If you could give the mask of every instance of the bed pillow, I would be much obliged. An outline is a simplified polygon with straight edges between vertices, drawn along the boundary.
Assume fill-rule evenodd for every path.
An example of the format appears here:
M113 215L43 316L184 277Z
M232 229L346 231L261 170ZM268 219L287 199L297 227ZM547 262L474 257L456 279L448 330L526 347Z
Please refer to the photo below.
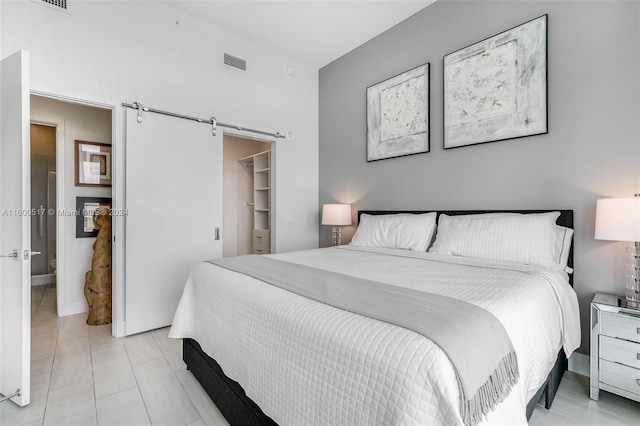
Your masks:
M429 251L438 254L471 257L499 261L504 261L558 268L558 263L554 258L554 246L556 221L560 214L558 211L549 213L512 215L493 215L470 217L441 215L438 225L438 232L434 243Z
M560 269L571 274L574 271L568 267L568 260L572 242L572 237L574 233L573 229L557 225L555 229L554 246L554 259L559 265Z
M436 212L421 214L405 214L371 215L363 213L360 217L359 225L349 245L360 247L370 247L404 249L419 251L426 251L430 245L435 230Z

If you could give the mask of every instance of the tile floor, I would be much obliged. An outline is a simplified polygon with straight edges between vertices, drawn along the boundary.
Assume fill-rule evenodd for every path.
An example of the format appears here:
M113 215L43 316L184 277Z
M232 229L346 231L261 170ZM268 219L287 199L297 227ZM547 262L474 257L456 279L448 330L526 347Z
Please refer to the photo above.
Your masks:
M181 358L181 341L167 338L168 328L161 329L121 339L111 337L111 326L86 326L84 314L60 318L55 313L55 286L33 287L32 296L32 403L23 409L9 403L0 404L0 426L81 425L226 425L227 423L196 380L186 368ZM623 426L640 424L640 404L602 391L600 402L588 399L588 378L574 373L566 372L551 410L538 406L529 423L534 426L588 425Z
M182 361L182 341L167 338L168 328L120 339L111 337L111 326L86 326L86 314L58 318L55 312L56 295L54 286L39 286L32 289L32 403L22 409L8 402L0 404L0 426L37 425L172 425L228 425L223 417Z

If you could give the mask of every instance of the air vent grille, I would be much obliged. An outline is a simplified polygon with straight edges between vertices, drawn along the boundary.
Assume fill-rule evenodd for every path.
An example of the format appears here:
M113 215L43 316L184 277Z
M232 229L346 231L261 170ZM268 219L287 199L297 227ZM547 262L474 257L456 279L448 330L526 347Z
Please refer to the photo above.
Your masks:
M69 13L70 11L70 0L30 0L33 2L48 7L52 9Z
M67 10L67 1L65 0L40 0L43 2L55 7L61 8L65 10Z
M228 53L224 53L224 64L225 64L231 67L244 71L246 71L246 60L240 58L229 54Z

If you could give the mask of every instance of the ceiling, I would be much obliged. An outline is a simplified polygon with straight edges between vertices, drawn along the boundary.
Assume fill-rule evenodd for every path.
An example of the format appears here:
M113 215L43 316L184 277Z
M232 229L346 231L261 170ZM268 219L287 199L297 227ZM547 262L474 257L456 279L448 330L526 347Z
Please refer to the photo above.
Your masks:
M292 0L286 1L257 0L251 1L240 0L230 1L206 0L166 0L165 4L257 43L286 54L314 66L321 67L345 54L424 8L436 0L384 0L362 1L349 0L335 1Z

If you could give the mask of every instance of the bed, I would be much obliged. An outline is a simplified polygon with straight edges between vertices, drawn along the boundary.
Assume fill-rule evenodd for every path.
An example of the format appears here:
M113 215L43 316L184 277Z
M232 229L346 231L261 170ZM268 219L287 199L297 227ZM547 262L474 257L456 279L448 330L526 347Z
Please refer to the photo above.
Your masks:
M342 310L275 288L253 277L205 263L195 267L189 278L169 336L184 339L184 360L230 424L464 424L457 407L456 373L439 347L427 338L393 324ZM529 265L512 265L499 262L439 255L417 250L349 246L273 255L278 260L418 289L467 299L489 311L502 322L513 342L520 366L520 377L514 387L480 423L485 424L524 424L543 395L549 409L567 364L565 353L573 351L579 343L579 323L575 294L570 287L573 274ZM444 218L482 214L548 214L549 210L521 211L440 211L435 214L444 230ZM423 211L360 211L359 216L419 215ZM573 215L571 210L554 210L559 213L557 225L573 229ZM566 255L566 271L571 271L573 247L569 243ZM457 283L467 274L483 286ZM425 278L422 270L428 266L435 278Z

